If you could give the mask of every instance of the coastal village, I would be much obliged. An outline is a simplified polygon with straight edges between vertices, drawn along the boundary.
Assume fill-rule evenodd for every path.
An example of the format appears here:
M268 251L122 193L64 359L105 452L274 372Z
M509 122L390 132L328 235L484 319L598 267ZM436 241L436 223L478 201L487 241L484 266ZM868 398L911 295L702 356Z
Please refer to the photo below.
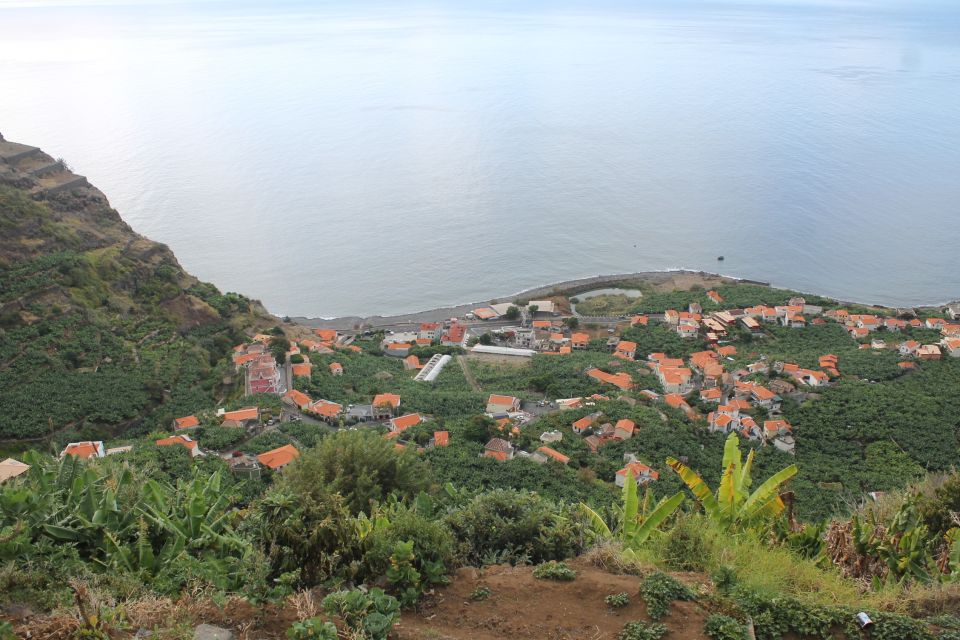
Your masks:
M312 424L316 429L379 428L396 448L420 450L451 446L451 433L429 413L407 409L401 393L381 392L362 404L345 403L343 398L311 396L307 382L317 377L333 381L344 376L345 360L360 357L400 361L404 374L428 390L454 361L467 369L469 359L494 362L506 368L522 366L536 358L566 358L589 351L605 359L582 370L580 375L600 386L597 393L578 397L519 397L500 389L491 389L482 412L495 431L478 455L500 462L519 459L535 464L570 465L571 458L559 450L565 439L579 439L594 455L608 444L643 437L644 425L627 418L609 419L601 407L606 400L645 405L675 412L709 432L738 434L744 440L792 454L803 439L803 425L790 423L780 412L784 397L813 398L817 390L844 379L844 361L834 353L822 352L813 367L766 357L762 337L771 326L801 332L817 326L840 325L858 349L895 353L905 375L929 361L960 357L960 305L946 306L942 316L920 317L912 313L855 313L839 307L826 309L797 296L780 305L731 308L718 291L706 291L707 305L695 302L682 309L604 319L603 323L590 322L571 311L563 312L558 298L481 306L462 316L396 330L341 331L329 328L311 329L310 336L290 341L281 358L271 347L278 335L258 334L233 348L232 364L243 385L243 398L277 397L280 408L265 409L255 404L226 407L175 417L167 434L154 441L160 447L184 447L190 456L221 455L239 475L281 471L300 455L298 445L290 443L251 455L236 445L218 451L203 447L191 434L209 423L252 437L277 430L284 423ZM658 326L685 341L701 341L707 348L683 355L662 351L642 353L636 341L623 337L640 335ZM638 484L654 483L660 476L649 461L626 452L612 482L621 487L629 471ZM107 446L101 441L69 442L59 455L89 458L125 454L135 445ZM24 473L28 466L10 458L0 465L0 481ZM536 429L543 416L574 415L563 428ZM940 339L923 343L910 337L917 330ZM522 433L535 435L534 444L521 447L518 441ZM407 436L426 429L430 438L416 441ZM744 354L743 336L750 335L750 355ZM387 385L392 374L379 372Z

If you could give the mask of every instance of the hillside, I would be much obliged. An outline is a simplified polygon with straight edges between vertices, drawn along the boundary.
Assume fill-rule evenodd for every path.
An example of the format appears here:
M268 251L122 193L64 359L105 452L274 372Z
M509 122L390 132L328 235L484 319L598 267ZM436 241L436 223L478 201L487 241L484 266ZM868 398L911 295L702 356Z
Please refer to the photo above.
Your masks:
M146 421L148 427L168 421L181 408L210 403L223 392L221 385L227 372L223 359L245 328L274 322L259 304L235 294L225 294L185 273L168 247L138 235L122 219L99 190L39 149L0 140L0 406L0 440L42 438L61 431L93 436L106 424L115 430Z

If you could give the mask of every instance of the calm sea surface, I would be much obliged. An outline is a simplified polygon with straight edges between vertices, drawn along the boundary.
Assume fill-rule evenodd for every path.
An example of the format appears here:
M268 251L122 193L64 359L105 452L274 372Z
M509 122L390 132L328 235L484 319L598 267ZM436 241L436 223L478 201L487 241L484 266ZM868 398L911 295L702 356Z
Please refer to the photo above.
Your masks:
M717 3L473 2L208 2L82 6L0 0L0 131L9 139L41 146L92 180L137 231L170 245L188 271L221 287L262 299L274 313L317 316L403 312L511 293L538 284L597 274L681 267L710 270L849 299L891 304L933 303L960 297L960 9L952 3L882 1Z

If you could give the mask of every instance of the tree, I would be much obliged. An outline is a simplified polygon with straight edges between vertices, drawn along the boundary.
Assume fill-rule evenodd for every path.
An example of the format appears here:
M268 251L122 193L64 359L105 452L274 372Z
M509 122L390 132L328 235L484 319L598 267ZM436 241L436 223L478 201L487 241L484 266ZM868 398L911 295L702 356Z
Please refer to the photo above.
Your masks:
M723 460L723 469L716 495L712 493L709 487L698 474L672 457L667 459L667 464L674 469L704 508L707 515L716 523L724 528L747 527L775 518L783 512L785 504L779 491L782 485L797 473L797 466L793 464L776 473L765 481L755 492L748 493L752 482L750 475L755 453L752 449L743 463L737 433L731 433L725 442Z
M492 337L489 333L485 333L480 336L478 340L480 344L489 346L493 343Z
M537 305L529 305L528 310L531 315L532 316L536 314L539 310L539 306Z
M578 329L579 325L579 319L576 317L569 317L564 320L565 325L572 330Z
M290 342L284 337L272 337L269 343L269 350L278 363L283 363L286 359L286 354L290 348Z
M514 305L509 306L504 315L504 318L508 320L517 320L520 316L520 309Z

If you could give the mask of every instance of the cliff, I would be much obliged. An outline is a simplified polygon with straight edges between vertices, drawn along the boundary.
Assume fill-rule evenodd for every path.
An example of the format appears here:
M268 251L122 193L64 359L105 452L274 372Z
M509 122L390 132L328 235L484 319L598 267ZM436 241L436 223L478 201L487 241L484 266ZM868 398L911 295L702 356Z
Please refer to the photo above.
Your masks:
M223 360L244 331L277 323L258 303L235 294L223 294L185 272L169 248L135 233L112 207L102 192L40 149L0 139L0 407L0 439L40 438L57 431L95 430L104 425L133 425L149 417L151 426L203 399L208 405L220 393L219 382L230 373Z

